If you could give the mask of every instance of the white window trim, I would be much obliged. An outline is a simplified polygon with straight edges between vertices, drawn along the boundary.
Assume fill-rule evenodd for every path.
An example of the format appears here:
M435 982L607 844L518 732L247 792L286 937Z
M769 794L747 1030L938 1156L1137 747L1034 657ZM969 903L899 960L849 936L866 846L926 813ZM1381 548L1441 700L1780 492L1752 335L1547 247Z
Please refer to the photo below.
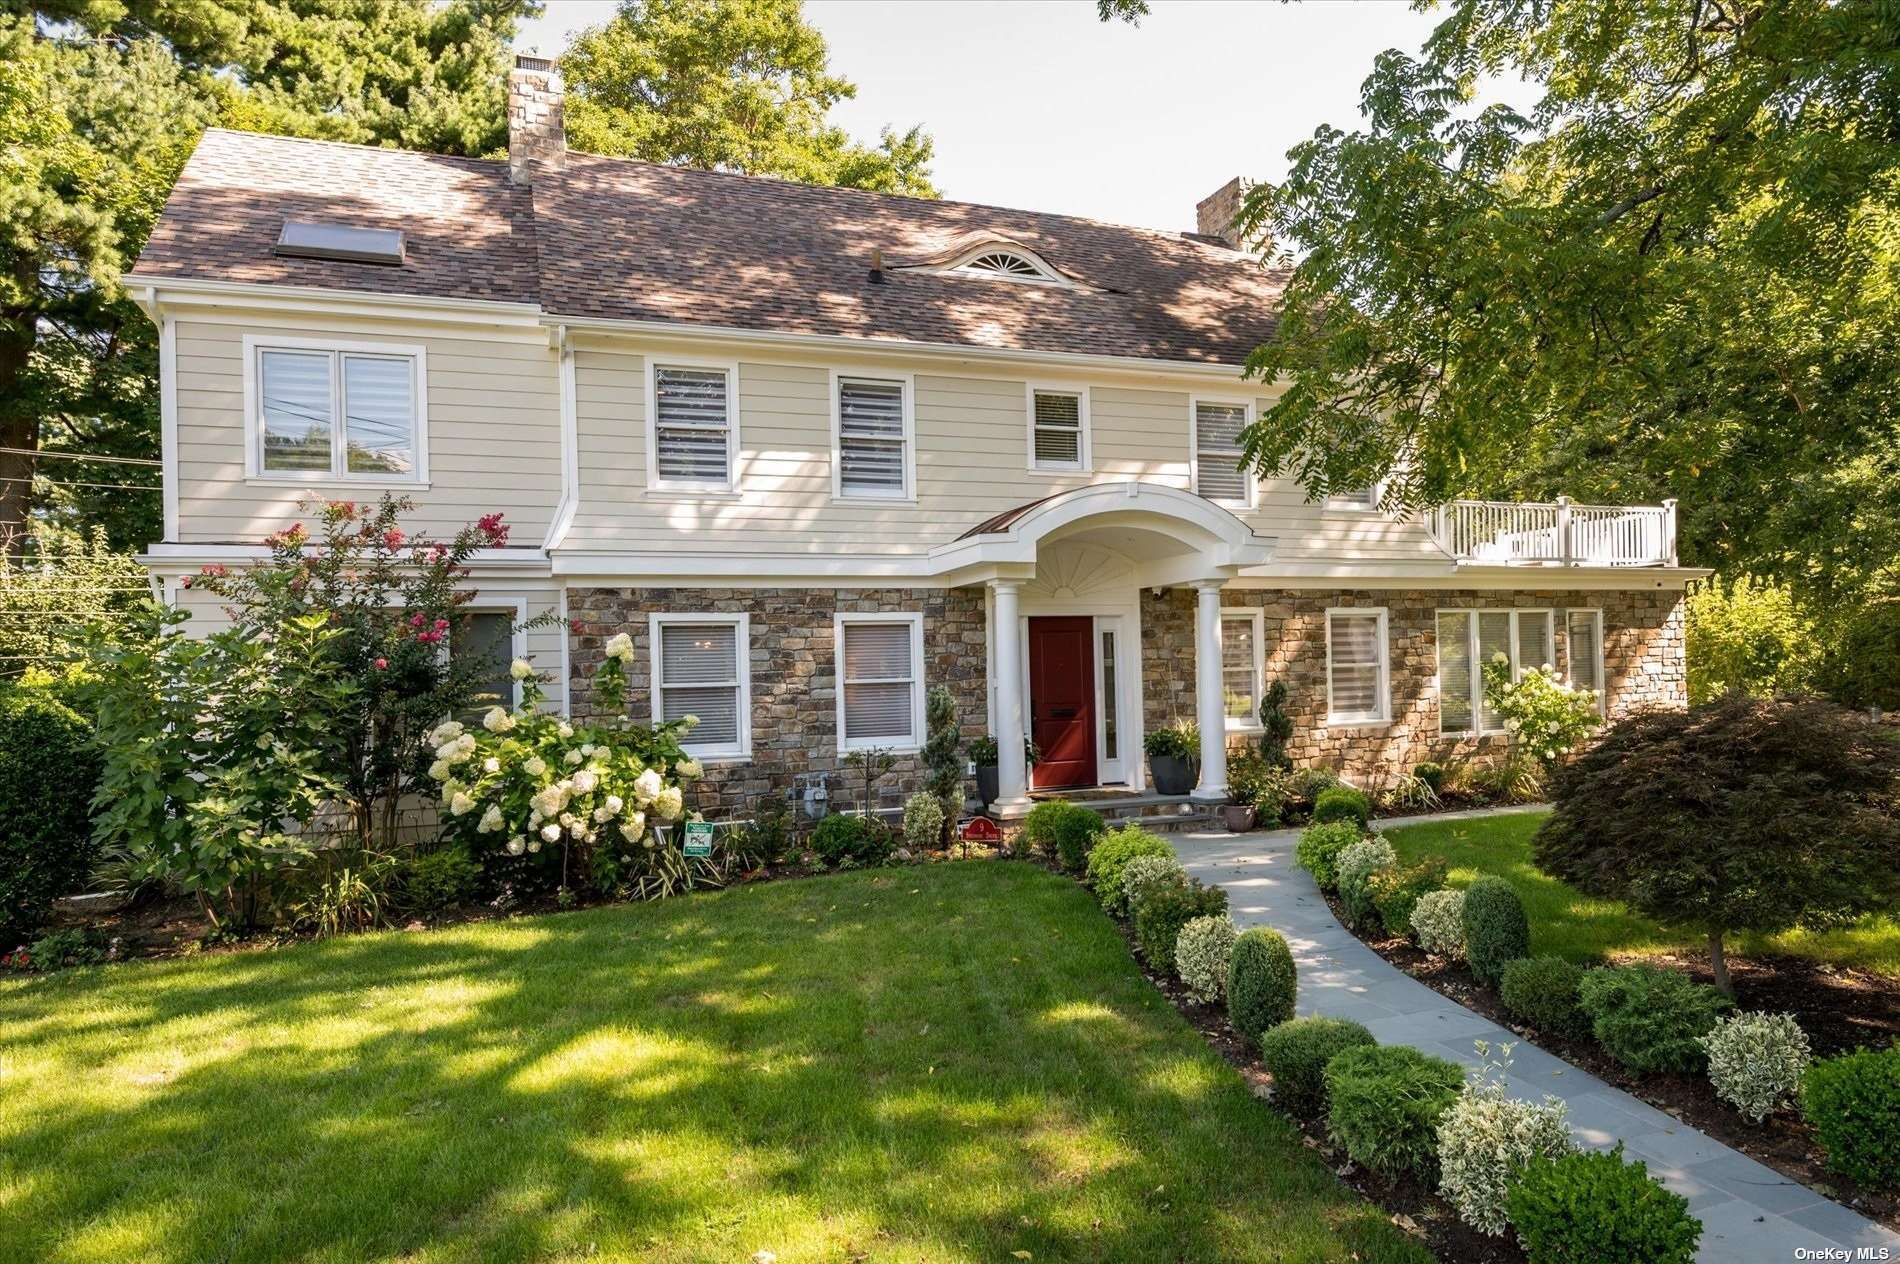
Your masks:
M1330 495L1325 498L1324 507L1330 510L1364 514L1373 514L1381 512L1380 502L1385 484L1385 479L1374 483L1367 489L1371 494L1370 504Z
M1391 723L1390 682L1389 612L1385 607L1331 607L1326 610L1327 698L1327 724L1329 728L1370 727ZM1335 707L1333 696L1333 625L1335 616L1376 616L1379 672L1377 693L1378 707L1376 714L1341 714Z
M1565 621L1563 631L1565 650L1565 681L1576 688L1574 668L1575 656L1570 637L1570 616L1581 614L1590 616L1594 623L1595 657L1595 676L1598 683L1595 692L1598 715L1607 715L1607 681L1605 673L1604 618L1600 607L1577 607L1564 609Z
M735 630L735 650L738 694L737 709L736 742L725 745L694 743L689 732L681 741L682 748L695 757L712 762L742 762L751 759L752 748L749 614L665 612L649 614L649 648L650 664L649 687L652 719L655 725L663 723L663 687L661 629L669 624L712 624L731 625Z
M1446 614L1468 614L1467 643L1472 675L1471 727L1459 729L1443 728L1443 706L1439 706L1439 735L1445 737L1472 737L1501 735L1510 731L1502 726L1487 728L1483 725L1484 694L1483 671L1485 660L1479 651L1479 616L1486 614L1506 614L1510 615L1508 639L1513 681L1521 678L1526 665L1520 662L1519 623L1521 615L1542 615L1547 618L1548 646L1554 658L1556 647L1555 609L1551 608L1515 608L1461 606L1436 608L1434 615L1434 686L1442 700L1442 686L1438 640L1438 616ZM1563 634L1568 637L1567 622Z
M834 368L829 371L829 404L831 416L832 451L832 499L837 502L867 504L915 504L916 497L915 374L872 371L842 371ZM847 492L842 485L842 449L841 384L847 380L880 383L898 383L902 389L903 435L904 449L903 472L904 484L901 494L877 493L858 491Z
M242 388L246 431L245 480L263 483L314 484L339 487L403 486L427 489L428 483L428 393L427 347L421 344L248 334L242 338ZM414 412L414 470L409 474L379 475L354 472L266 470L263 460L263 419L261 405L261 354L273 350L377 355L411 360ZM333 408L342 390L340 359L332 368ZM347 459L346 449L333 444L333 460Z
M1252 711L1246 720L1227 715L1225 728L1229 732L1261 732L1263 728L1258 717L1258 707L1265 688L1264 610L1259 607L1222 607L1219 612L1220 632L1223 639L1223 675L1225 670L1224 647L1225 622L1230 619L1248 619L1252 625L1253 665Z
M650 356L645 357L645 392L647 487L648 491L728 494L737 492L740 481L741 439L738 361L687 356ZM727 381L727 477L723 480L662 479L659 474L658 451L658 371L662 368L724 371Z
M835 732L838 752L842 754L861 750L884 749L896 754L910 754L920 751L924 742L925 666L923 643L923 617L921 612L836 612L834 618ZM892 745L884 739L847 739L845 718L845 657L844 628L853 623L864 624L905 624L909 625L912 659L911 742Z
M1033 252L1023 247L1000 241L985 241L961 252L948 262L937 266L934 270L954 275L1022 284L1056 285L1066 288L1078 288L1075 282L1064 276ZM989 254L1005 255L1025 263L1036 272L1035 276L1007 274L975 269L968 266L975 260Z
M1092 471L1092 455L1089 388L1085 385L1037 381L1027 383L1025 388L1027 453L1026 468L1032 473L1059 474L1087 473ZM1036 421L1035 396L1040 393L1071 395L1078 398L1078 464L1040 463L1036 456Z
M1200 495L1199 475L1198 407L1203 404L1244 408L1243 426L1253 425L1255 418L1255 402L1251 399L1194 394L1189 397L1188 418L1190 490ZM1251 509L1255 507L1258 494L1258 481L1253 470L1249 467L1244 473L1246 492L1241 500L1210 498L1214 503Z

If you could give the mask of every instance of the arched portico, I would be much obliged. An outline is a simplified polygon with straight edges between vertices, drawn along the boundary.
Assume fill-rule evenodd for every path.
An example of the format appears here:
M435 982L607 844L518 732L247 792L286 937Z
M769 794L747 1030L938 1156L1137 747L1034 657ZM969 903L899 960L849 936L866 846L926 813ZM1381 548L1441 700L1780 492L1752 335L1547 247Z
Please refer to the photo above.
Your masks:
M1083 658L1094 663L1095 735L1108 733L1101 714L1113 708L1129 713L1114 754L1131 787L1142 784L1140 745L1141 682L1139 594L1146 589L1191 585L1197 590L1195 654L1197 721L1204 736L1196 799L1217 803L1227 798L1220 640L1220 589L1242 569L1269 562L1275 542L1211 501L1174 487L1131 480L1074 489L998 515L931 553L934 569L956 584L982 584L988 588L992 725L998 744L999 814L1008 817L1028 811L1029 774L1023 750L1025 733L1049 719L1028 714L1038 686L1029 681L1033 667L1045 691L1053 688L1047 662L1038 665L1036 645L1061 644L1059 619L1093 618L1096 634ZM1111 643L1104 620L1120 631Z

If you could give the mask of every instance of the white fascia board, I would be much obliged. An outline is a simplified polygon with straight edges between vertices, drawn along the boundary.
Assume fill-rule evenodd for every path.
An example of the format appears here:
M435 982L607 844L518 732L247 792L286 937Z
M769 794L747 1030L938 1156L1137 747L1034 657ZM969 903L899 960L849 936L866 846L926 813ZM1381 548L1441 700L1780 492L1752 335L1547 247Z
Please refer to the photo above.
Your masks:
M245 565L267 561L271 555L270 547L260 544L205 543L155 543L135 559L150 570L182 574L208 564ZM499 549L477 549L468 560L467 566L478 575L509 575L527 577L546 577L553 574L548 559L541 551Z
M359 316L392 319L412 318L444 323L513 327L542 336L541 308L538 304L391 294L301 286L143 276L133 273L121 279L129 287L145 287L145 301L176 307L244 306L314 314Z
M1237 587L1262 589L1283 588L1388 588L1517 590L1532 591L1571 590L1620 591L1659 589L1676 590L1714 573L1710 569L1683 567L1596 567L1456 566L1440 562L1297 563L1246 569L1233 584Z

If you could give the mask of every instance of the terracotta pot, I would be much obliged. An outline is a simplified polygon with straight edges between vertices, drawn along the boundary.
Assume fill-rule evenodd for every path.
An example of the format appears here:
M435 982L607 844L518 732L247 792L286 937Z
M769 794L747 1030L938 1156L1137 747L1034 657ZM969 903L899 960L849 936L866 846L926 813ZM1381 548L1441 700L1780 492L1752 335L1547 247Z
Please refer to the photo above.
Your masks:
M1238 833L1246 832L1254 827L1256 816L1254 805L1242 804L1226 804L1220 808L1220 817L1223 825L1229 832Z

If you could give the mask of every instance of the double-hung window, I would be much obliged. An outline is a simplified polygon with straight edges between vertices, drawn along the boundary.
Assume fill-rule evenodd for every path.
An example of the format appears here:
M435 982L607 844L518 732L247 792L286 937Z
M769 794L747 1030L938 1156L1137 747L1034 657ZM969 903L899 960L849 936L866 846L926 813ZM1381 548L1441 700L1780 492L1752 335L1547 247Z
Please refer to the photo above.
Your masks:
M1515 681L1525 670L1550 666L1553 662L1553 613L1548 610L1439 610L1437 617L1438 686L1441 734L1503 732L1503 719L1485 698L1484 666L1502 655Z
M1212 500L1251 505L1253 497L1253 481L1251 473L1242 467L1243 455L1240 435L1250 422L1251 406L1240 402L1194 399L1192 403L1193 491Z
M1087 395L1085 390L1058 389L1030 387L1030 468L1036 470L1063 471L1080 471L1089 468L1087 425Z
M838 746L841 751L881 748L910 751L922 745L924 690L922 666L922 619L920 614L839 614L835 616Z
M909 378L838 376L834 384L836 494L843 498L882 499L907 499L913 494L912 420Z
M650 371L649 416L650 487L726 491L736 486L737 419L735 406L736 372L732 365L653 363Z
M247 337L245 382L253 439L247 463L251 477L305 480L415 482L423 479L425 374L423 348L371 344L328 344L306 340L264 340Z
M476 610L469 613L459 635L450 642L449 651L451 661L466 670L471 684L470 707L460 718L466 721L476 720L494 706L512 708L519 700L518 688L511 675L511 666L516 653L515 624L518 612L499 610Z
M1382 487L1378 483L1366 488L1336 492L1326 496L1326 506L1333 508L1369 511L1378 509Z
M1566 612L1567 666L1570 687L1590 690L1596 697L1599 712L1603 711L1605 700L1602 617L1601 609L1571 609Z
M1258 708L1263 689L1264 648L1262 635L1263 613L1260 609L1222 609L1220 616L1220 630L1224 711L1228 731L1258 728Z
M670 613L650 615L653 717L656 723L674 722L691 714L699 721L682 738L682 746L693 755L744 759L750 752L749 647L749 617L745 615Z
M1383 723L1390 719L1387 644L1387 612L1381 608L1337 608L1327 611L1328 693L1328 723L1336 725Z

